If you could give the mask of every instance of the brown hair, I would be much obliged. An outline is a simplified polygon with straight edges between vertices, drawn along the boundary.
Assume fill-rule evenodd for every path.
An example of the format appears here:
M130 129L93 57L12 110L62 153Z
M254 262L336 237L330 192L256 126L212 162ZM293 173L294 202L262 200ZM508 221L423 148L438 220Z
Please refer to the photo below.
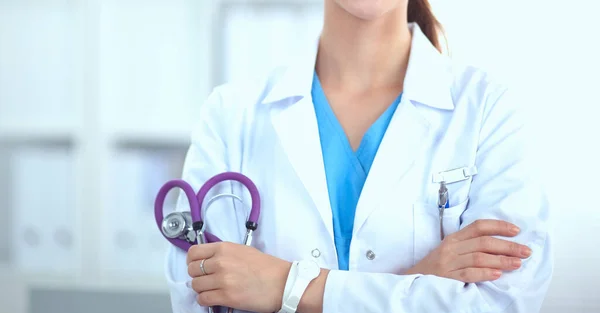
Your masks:
M442 53L442 47L440 43L440 35L443 35L443 29L441 24L434 15L428 0L408 0L408 23L414 22L417 23L423 32L433 45Z

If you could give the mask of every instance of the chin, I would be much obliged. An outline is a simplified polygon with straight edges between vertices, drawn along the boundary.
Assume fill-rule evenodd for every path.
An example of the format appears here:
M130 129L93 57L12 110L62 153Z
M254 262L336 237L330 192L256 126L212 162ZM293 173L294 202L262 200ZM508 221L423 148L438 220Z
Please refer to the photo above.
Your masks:
M408 0L334 0L338 5L350 14L360 19L365 20L373 20L379 18L398 6L401 2L405 2Z

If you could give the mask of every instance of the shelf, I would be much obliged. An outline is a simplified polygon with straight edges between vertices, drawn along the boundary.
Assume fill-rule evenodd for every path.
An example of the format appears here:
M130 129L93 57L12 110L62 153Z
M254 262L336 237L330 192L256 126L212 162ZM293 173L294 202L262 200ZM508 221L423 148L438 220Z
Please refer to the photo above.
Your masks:
M65 121L49 120L42 121L31 119L25 120L20 119L16 120L0 120L0 140L15 141L23 142L24 141L44 141L69 142L74 139L76 132L76 128L74 123L66 123Z
M171 146L181 148L186 148L190 144L191 128L164 128L152 127L152 125L147 125L143 127L122 128L117 130L113 130L110 134L110 141L114 144L121 146L126 146L130 145L135 146Z
M125 278L119 278L115 277L109 278L92 277L84 279L79 279L72 277L67 277L43 275L24 275L24 280L28 286L35 288L39 288L55 290L74 289L80 291L98 291L121 292L150 293L168 293L167 281L163 278L149 278L145 276L136 277L132 276Z

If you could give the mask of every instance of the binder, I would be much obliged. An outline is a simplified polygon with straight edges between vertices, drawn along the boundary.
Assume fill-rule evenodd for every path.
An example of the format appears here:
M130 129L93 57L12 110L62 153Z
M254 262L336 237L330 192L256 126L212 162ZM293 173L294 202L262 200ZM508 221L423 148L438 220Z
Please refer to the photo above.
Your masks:
M175 127L183 121L188 122L189 113L197 104L196 92L199 84L198 72L203 70L199 65L199 51L205 47L197 41L203 30L198 27L197 17L193 12L198 5L192 0L170 2L138 0L134 1L103 1L99 33L101 44L98 52L101 65L99 78L103 104L106 108L105 120L109 127L115 124L120 128L129 129L143 128L148 122L160 128L168 128ZM139 116L146 116L143 120Z
M35 8L30 4L21 4L16 1L7 1L12 3L0 4L0 119L9 123L14 119L27 119L26 122L34 120L43 122L49 119L71 122L80 86L78 82L78 73L82 60L79 47L80 30L77 17L78 11L73 9L68 1L61 5L55 3L51 7Z
M117 154L112 163L112 181L110 191L111 198L103 212L102 224L101 263L104 271L120 275L138 274L152 276L162 276L163 266L165 253L168 243L161 234L154 220L154 199L159 189L167 180L180 178L184 152L177 149L172 150L124 148ZM173 192L166 201L167 205L174 206L177 194Z
M46 274L71 274L79 269L80 255L75 243L78 229L74 201L74 180L73 161L68 147L39 146L22 146L15 149L11 154L10 162L11 166L11 189L12 229L11 233L12 241L12 257L15 267L26 272L42 272Z

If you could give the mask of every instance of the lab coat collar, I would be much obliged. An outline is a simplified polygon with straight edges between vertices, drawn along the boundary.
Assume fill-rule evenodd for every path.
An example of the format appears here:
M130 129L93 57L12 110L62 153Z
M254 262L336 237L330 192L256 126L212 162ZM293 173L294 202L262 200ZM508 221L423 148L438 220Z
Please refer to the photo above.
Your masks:
M276 103L282 100L294 97L310 97L315 68L320 36L319 36L307 47L294 51L298 55L292 59L293 63L284 71L276 74L281 76L273 80L273 84L271 89L263 100L263 103Z
M425 105L441 109L450 110L454 108L451 91L452 78L448 58L440 53L431 43L416 23L409 23L413 35L410 55L404 85L403 98ZM263 103L275 103L291 97L310 97L318 48L318 37L308 48L296 51L300 57L294 58L294 63L275 80L271 89L263 100Z

